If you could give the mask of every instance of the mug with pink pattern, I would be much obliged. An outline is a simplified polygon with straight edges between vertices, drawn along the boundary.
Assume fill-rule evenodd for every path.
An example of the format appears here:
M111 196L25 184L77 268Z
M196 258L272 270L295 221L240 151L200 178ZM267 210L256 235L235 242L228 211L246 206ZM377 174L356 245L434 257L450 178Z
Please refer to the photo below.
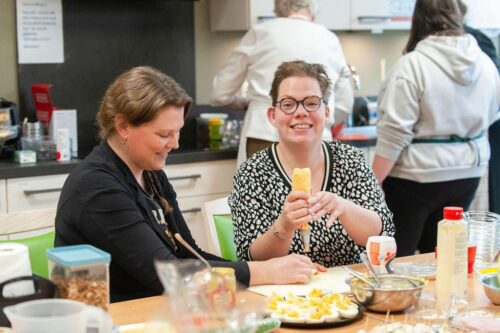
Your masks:
M386 267L390 262L396 256L397 248L396 243L394 238L389 236L372 236L368 238L366 247L368 258L374 269L377 274L388 274L388 271Z

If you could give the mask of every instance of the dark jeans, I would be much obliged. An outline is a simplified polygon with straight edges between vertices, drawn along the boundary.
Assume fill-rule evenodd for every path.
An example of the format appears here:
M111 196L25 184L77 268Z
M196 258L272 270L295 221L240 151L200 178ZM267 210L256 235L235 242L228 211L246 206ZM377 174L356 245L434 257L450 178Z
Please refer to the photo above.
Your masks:
M463 207L465 212L469 208L479 184L480 178L473 178L431 183L421 183L398 178L388 177L383 183L382 187L385 193L385 199L389 209L393 212L396 231L395 237L397 245L397 256L404 256L413 255L417 249L422 253L434 252L437 240L437 223L443 219L443 208L447 206L454 206Z
M490 126L489 131L489 141L491 149L491 157L489 163L489 174L488 178L489 184L488 183L489 195L489 210L495 213L500 214L500 119Z

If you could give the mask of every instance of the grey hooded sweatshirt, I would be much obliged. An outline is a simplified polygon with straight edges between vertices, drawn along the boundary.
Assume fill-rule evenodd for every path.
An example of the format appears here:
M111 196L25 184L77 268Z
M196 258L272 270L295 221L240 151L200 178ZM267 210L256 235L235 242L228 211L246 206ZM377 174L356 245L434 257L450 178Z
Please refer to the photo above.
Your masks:
M500 99L500 80L495 65L479 48L475 39L470 34L459 36L430 36L418 43L414 51L403 56L394 66L383 83L378 99L379 121L377 128L378 135L376 154L387 159L397 161L389 176L425 183L430 182L438 182L483 176L490 156L489 144L486 136L488 127L500 117L499 109Z

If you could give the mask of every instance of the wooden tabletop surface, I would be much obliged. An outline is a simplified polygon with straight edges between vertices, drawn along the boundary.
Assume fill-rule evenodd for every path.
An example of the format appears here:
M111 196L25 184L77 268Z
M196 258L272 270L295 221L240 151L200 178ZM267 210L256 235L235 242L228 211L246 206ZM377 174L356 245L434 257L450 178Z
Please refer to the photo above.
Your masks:
M167 302L166 296L152 297L111 304L109 311L116 325L123 325L137 323L142 323L152 319L160 310ZM483 287L469 274L468 283L468 306L469 310L482 309L489 309L500 314L500 307L492 304L484 293ZM376 318L381 320L380 325L385 318L385 314L379 314L371 312L367 312L369 318L366 316L361 320L346 326L328 329L322 329L321 332L333 332L338 333L351 332L355 332L359 329L365 328L366 322L368 319L368 326L372 327L379 323ZM434 260L434 254L425 254L395 259L400 262L407 261L415 261ZM411 308L405 312L397 314L391 315L390 319L394 321L405 321L405 317L409 317L414 310ZM240 291L238 296L243 296L249 300L261 301L263 296L247 291ZM434 293L435 281L431 279L429 283L425 288L423 292L430 293ZM275 332L303 332L304 330L281 328ZM352 265L355 270L364 271L364 268L360 264Z

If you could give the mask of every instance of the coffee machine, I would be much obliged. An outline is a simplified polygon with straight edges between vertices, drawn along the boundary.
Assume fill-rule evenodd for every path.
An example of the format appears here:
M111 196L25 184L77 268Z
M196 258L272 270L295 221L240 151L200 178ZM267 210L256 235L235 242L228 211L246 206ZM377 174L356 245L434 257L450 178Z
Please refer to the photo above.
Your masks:
M20 125L20 119L18 110L16 104L8 101L0 97L0 157L8 157L8 152L6 148L10 147L18 142L22 135Z

